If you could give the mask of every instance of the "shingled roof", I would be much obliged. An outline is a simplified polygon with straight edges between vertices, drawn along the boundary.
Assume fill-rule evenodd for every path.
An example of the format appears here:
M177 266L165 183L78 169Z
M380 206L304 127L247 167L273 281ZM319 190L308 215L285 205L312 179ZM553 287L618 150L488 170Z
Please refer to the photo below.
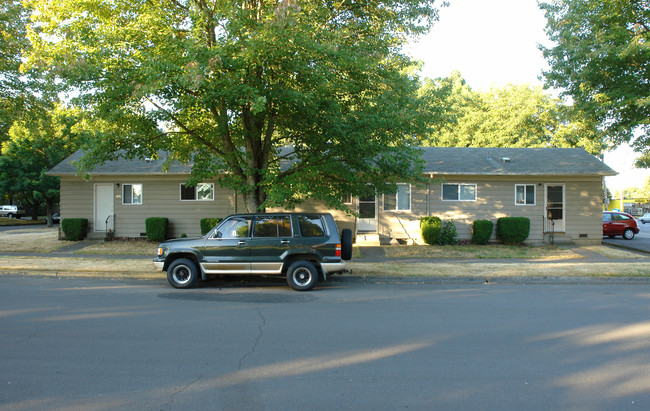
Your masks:
M588 175L609 176L617 174L614 170L581 148L476 148L454 147L421 147L422 157L425 162L425 173L440 175L529 175L533 176L554 175ZM121 159L108 162L95 168L90 174L95 175L189 175L192 165L173 164L167 172L163 170L164 155L160 159L148 160L131 160ZM47 173L56 176L68 176L77 175L78 171L74 164L84 153L79 150Z

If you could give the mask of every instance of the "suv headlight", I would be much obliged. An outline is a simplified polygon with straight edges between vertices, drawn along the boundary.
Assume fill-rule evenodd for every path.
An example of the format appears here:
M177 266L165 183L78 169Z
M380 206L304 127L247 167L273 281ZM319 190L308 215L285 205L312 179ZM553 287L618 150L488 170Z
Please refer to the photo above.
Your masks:
M165 247L159 247L157 253L158 256L161 257L166 257L169 251L169 249Z

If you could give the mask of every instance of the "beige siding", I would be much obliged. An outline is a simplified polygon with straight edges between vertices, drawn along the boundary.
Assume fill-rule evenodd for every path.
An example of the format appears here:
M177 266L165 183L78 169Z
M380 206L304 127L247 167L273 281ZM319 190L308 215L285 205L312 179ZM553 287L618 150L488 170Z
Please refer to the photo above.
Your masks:
M190 236L200 235L200 219L210 217L223 217L235 212L235 198L233 192L219 187L216 181L207 181L215 184L215 200L205 201L180 201L180 184L186 180L181 176L171 176L117 177L98 177L86 182L79 179L61 178L61 206L62 218L80 217L89 219L89 233L95 232L94 215L94 185L100 183L111 183L114 187L115 237L138 237L145 233L145 219L149 217L167 217L169 221L169 237L179 237L183 234ZM122 203L122 188L123 184L143 184L143 201L141 205Z
M568 179L554 178L550 179L506 177L496 178L479 178L468 176L446 178L446 183L460 183L477 184L477 201L442 201L442 182L431 183L427 187L413 188L411 211L383 211L383 203L379 203L379 233L386 237L415 240L421 242L419 231L419 217L428 215L437 216L444 220L454 220L459 240L471 240L471 226L474 221L482 219L491 220L496 224L496 220L501 217L528 217L532 223L528 242L533 243L549 242L550 233L544 233L545 201L545 185L565 185L565 231L554 235L555 242L599 242L602 237L601 214L601 178ZM515 184L535 184L535 205L515 205Z
M459 240L471 240L471 226L474 220L485 219L495 222L499 217L512 216L528 217L531 222L530 243L549 242L550 235L544 232L545 202L545 185L550 184L565 185L565 231L554 235L555 242L599 242L602 238L601 211L601 193L602 181L601 177L583 178L550 177L538 178L457 176L445 178L447 183L472 183L477 185L477 201L442 201L441 196L441 183L438 179L423 187L411 187L411 209L407 211L383 211L383 196L377 196L378 233L386 239L394 238L422 243L419 227L419 218L429 215L437 216L444 220L454 220ZM110 183L114 186L115 233L117 237L138 237L145 232L145 218L150 217L168 217L170 222L170 237L193 236L200 234L199 219L207 217L224 217L228 214L245 211L243 199L229 190L220 188L215 180L215 199L211 201L180 201L180 184L186 180L183 176L149 176L140 178L115 176L111 177L99 177L86 182L78 178L61 178L61 213L63 218L80 217L89 219L91 234L94 230L94 185L98 183ZM356 231L356 219L342 211L328 209L322 202L309 200L292 210L299 212L329 212L333 214L340 230L346 228ZM143 184L143 205L122 205L121 187L125 184ZM524 206L515 205L515 184L535 184L535 204ZM281 208L270 208L268 212L281 211Z

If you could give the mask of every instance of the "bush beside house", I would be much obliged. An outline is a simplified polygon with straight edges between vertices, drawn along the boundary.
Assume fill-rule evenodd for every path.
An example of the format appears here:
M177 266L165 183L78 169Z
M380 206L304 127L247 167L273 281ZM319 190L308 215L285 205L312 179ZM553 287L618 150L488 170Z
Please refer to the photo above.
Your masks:
M504 217L497 219L496 235L497 239L506 244L519 244L528 238L530 231L530 219L525 217Z
M472 225L472 243L482 245L486 245L491 237L494 227L494 223L489 220L475 220Z
M167 239L167 237L169 222L168 218L162 217L150 217L145 220L146 235L147 241L161 242Z
M61 221L61 229L65 235L65 239L71 241L80 241L84 239L88 231L88 220L83 218L66 218Z

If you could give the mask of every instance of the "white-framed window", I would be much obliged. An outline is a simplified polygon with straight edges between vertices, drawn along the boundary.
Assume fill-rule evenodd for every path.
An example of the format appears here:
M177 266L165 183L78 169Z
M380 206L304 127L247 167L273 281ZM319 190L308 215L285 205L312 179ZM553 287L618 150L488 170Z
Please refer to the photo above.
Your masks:
M122 204L127 205L141 205L143 202L143 193L142 184L122 184Z
M515 205L535 205L536 189L534 184L515 184Z
M352 194L348 194L342 196L341 200L343 203L344 204L349 205L353 204L353 199Z
M195 186L189 186L181 182L180 187L180 201L209 201L214 200L214 183L199 183Z
M455 183L442 183L442 201L477 201L477 184Z
M397 184L397 192L394 194L384 194L384 211L410 211L411 207L411 184Z

